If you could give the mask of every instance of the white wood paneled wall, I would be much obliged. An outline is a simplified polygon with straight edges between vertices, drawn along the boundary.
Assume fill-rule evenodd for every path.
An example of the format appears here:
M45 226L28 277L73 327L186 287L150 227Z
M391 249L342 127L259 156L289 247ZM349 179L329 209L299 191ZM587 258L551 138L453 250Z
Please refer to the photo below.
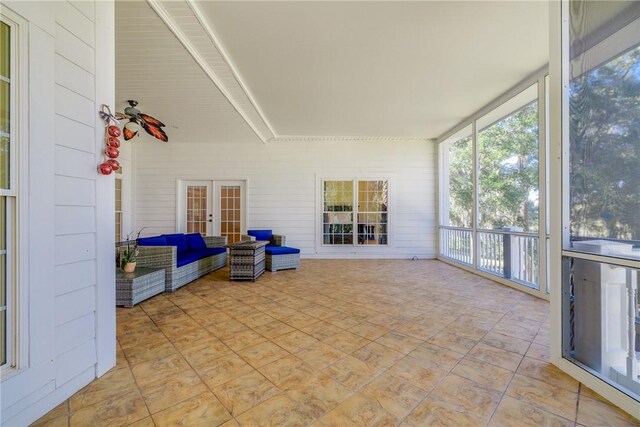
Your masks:
M114 293L113 244L113 177L98 176L96 168L103 144L101 122L97 115L101 103L113 103L114 47L113 3L85 1L29 2L3 1L3 8L20 16L29 41L19 47L26 55L29 73L21 73L16 77L27 83L29 96L26 112L29 134L18 142L24 148L18 166L26 175L24 185L18 189L28 211L20 213L19 236L25 247L19 247L26 273L19 278L18 289L23 295L19 313L26 313L19 335L20 345L25 351L19 357L18 369L2 379L1 425L27 425L60 403L115 363L115 308L109 295ZM101 341L101 333L112 336L111 340ZM109 236L112 240L106 241L98 236ZM106 222L100 212L107 212ZM25 106L25 99L18 99Z
M176 226L176 182L180 179L247 179L247 228L268 228L287 236L287 245L300 247L303 257L325 257L434 258L436 254L436 157L435 144L427 141L360 141L356 140L298 141L264 143L192 143L171 139L169 143L160 143L143 140L134 143L135 157L134 167L135 181L134 202L136 227L146 227L143 234L150 235L175 232ZM317 234L321 212L317 188L319 179L337 177L379 177L391 176L392 186L390 197L392 201L391 226L395 232L392 245L382 248L333 249L319 244Z

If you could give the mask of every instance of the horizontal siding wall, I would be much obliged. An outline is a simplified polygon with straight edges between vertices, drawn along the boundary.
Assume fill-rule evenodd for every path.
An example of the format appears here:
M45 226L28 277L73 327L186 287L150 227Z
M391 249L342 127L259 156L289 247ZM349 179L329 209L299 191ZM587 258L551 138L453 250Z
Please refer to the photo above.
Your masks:
M104 134L98 111L101 103L113 103L113 78L105 75L115 63L108 47L113 46L113 6L107 2L83 1L37 1L31 2L3 0L3 12L20 19L17 27L26 31L18 50L28 62L22 65L29 73L17 73L16 81L24 84L28 97L21 99L17 117L28 122L29 133L18 134L21 151L17 170L21 174L18 198L26 198L17 231L20 242L20 267L29 273L18 276L19 314L18 344L22 350L15 361L19 368L0 380L0 425L28 425L69 397L104 371L101 365L113 366L115 359L115 332L113 345L106 344L101 334L115 330L115 322L105 324L105 313L115 315L114 298L113 255L105 256L101 245L113 248L113 232L108 232L109 242L104 239L106 221L99 216L100 212L113 212L113 199L104 197L114 193L113 176L99 176L96 169ZM105 294L113 296L105 310Z
M145 227L144 235L175 232L176 228L176 193L178 180L217 179L247 179L247 228L268 228L287 236L287 244L300 248L303 257L348 257L435 258L435 229L436 152L434 143L415 141L293 141L289 142L228 144L222 143L189 143L173 140L166 144L140 140L135 143L135 183L134 202L136 227ZM318 195L319 179L337 177L388 177L392 180L390 221L395 237L390 247L338 249L320 246L317 238L320 216Z
M95 104L95 61L94 16L71 2L56 2L55 55L55 123L56 127L55 166L56 193L54 214L55 218L55 271L56 297L55 302L56 388L60 387L96 364L95 322L96 264L96 211L95 116L97 111Z

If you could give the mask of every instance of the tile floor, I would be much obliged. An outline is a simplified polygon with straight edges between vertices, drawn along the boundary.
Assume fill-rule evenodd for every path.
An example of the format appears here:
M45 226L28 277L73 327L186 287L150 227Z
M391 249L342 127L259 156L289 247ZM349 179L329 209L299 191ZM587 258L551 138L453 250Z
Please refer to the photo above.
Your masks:
M169 294L160 295L131 309L117 308L117 366L36 422L38 426L211 426L298 425L335 426L377 425L508 426L619 426L640 424L549 364L549 336L548 303L437 261L367 260L304 260L299 271L266 272L256 283L228 282L228 269L222 269Z

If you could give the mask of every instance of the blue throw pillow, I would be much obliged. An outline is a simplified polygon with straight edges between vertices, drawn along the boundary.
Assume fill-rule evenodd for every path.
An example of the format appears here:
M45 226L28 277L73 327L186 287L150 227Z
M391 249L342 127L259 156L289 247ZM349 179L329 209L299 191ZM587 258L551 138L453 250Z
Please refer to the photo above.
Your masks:
M165 238L168 246L177 246L177 252L183 252L188 250L189 248L185 234L179 234L167 234L163 235Z
M248 230L248 235L255 237L257 241L270 241L272 236L273 235L272 230Z
M167 246L167 243L165 237L161 236L153 236L155 237L138 238L138 245L141 246Z
M206 243L204 239L200 233L193 233L191 234L187 234L186 237L188 245L191 250L206 248Z

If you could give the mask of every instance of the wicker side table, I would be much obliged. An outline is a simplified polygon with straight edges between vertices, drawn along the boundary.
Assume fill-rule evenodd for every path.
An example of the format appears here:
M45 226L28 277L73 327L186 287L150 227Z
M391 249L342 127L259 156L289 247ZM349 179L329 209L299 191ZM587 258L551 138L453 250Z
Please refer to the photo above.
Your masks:
M255 281L265 270L265 246L269 243L265 241L245 241L228 245L229 251L229 258L230 280L251 280Z
M138 267L133 273L126 273L117 268L116 273L116 305L128 307L132 307L136 304L165 291L165 269L161 268L152 268Z

